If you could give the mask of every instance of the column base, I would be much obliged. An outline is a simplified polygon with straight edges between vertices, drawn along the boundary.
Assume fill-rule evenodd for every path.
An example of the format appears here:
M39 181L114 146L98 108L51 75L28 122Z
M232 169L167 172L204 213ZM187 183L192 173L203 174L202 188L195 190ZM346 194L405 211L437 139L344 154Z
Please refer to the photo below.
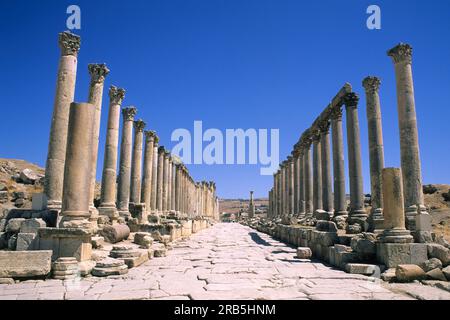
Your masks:
M46 208L49 210L56 210L60 212L62 208L62 201L58 200L47 200L47 204Z
M81 229L92 234L95 232L95 228L93 224L89 219L88 217L63 216L61 218L58 225L60 227L58 228Z
M121 217L127 220L127 219L131 218L131 215L129 211L127 210L122 210L118 209L119 218L120 217Z
M119 216L119 213L114 203L110 204L104 203L106 204L101 204L99 208L98 207L99 215L106 216L110 219L111 222L115 222Z
M383 231L380 237L380 242L385 243L412 243L414 240L409 230L403 229L397 229L393 228L395 229L388 229Z
M358 224L360 225L363 232L367 231L369 229L369 225L367 221L368 217L367 212L363 209L359 209L355 210L351 210L349 214L347 220L347 224L350 225Z

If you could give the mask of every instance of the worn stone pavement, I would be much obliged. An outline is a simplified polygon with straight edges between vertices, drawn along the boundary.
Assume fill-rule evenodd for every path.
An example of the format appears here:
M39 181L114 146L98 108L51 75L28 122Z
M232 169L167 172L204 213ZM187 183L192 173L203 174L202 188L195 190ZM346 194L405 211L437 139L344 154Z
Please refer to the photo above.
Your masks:
M236 223L219 223L210 228L193 235L187 240L180 241L174 244L174 249L168 252L167 257L153 259L137 268L130 269L128 275L105 278L88 277L70 281L52 280L26 281L10 285L0 285L0 300L9 299L52 299L185 299L296 299L300 300L341 299L450 299L450 293L440 289L419 284L404 284L390 285L379 280L358 275L348 274L315 261L294 259L296 249L273 239L267 235Z

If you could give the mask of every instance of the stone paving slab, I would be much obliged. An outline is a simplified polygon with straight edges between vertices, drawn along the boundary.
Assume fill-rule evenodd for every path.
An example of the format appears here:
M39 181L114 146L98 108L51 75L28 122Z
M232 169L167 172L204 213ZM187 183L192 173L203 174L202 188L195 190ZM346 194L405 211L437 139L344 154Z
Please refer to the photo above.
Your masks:
M186 239L176 242L167 257L155 258L136 268L130 269L127 275L103 278L89 277L71 281L51 280L31 280L10 285L0 284L0 300L52 299L85 300L133 300L137 299L174 300L222 299L227 300L280 300L285 299L308 300L367 300L450 299L450 293L432 286L426 286L419 283L405 284L390 284L360 275L348 274L317 261L294 259L296 249L243 225L232 223L219 223Z

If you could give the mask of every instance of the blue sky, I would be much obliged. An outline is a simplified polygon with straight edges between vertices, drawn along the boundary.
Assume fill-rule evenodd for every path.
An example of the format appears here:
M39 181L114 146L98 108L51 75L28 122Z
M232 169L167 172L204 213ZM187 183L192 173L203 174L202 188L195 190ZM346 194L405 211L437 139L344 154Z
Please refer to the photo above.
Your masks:
M111 71L104 88L113 84L127 89L124 105L135 105L139 111L138 116L148 123L147 127L157 131L164 146L173 147L170 136L175 128L193 129L193 120L203 120L203 128L269 128L280 129L280 159L286 157L301 134L311 123L345 82L350 82L361 97L359 110L365 191L369 192L369 165L364 91L361 84L366 75L378 75L382 81L380 92L384 134L386 166L400 166L399 144L394 69L386 51L399 42L408 42L414 47L413 70L424 183L450 183L448 135L450 108L450 1L385 1L211 0L95 1L27 1L17 0L0 2L0 35L3 43L0 52L0 84L2 112L0 119L0 157L25 159L44 166L54 97L58 58L57 33L66 30L67 5L79 4L82 14L82 29L75 32L83 37L79 58L75 101L87 101L89 79L87 63L106 63ZM255 190L255 197L266 196L273 181L272 176L260 176L260 165L221 166L189 165L191 175L197 180L216 180L220 197L247 197L250 189ZM382 15L382 30L366 29L366 8L371 4L380 5ZM100 180L109 99L105 90L102 115L98 175Z

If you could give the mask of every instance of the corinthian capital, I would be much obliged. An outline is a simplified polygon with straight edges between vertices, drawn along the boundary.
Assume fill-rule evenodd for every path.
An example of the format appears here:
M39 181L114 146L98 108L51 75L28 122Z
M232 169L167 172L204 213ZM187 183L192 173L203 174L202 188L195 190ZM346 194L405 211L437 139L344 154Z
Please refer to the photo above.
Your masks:
M63 31L65 32L59 33L59 35L58 42L63 56L71 55L77 57L80 48L81 40L80 36L79 36L68 31Z
M126 121L133 121L135 116L137 112L137 110L135 107L131 106L130 107L124 108L122 110L122 114L125 122Z
M141 119L137 119L139 120L134 121L134 127L137 132L142 132L144 129L146 125L146 123Z
M329 131L330 126L330 122L327 118L326 120L323 120L319 122L318 126L321 134L324 133L328 133Z
M159 143L159 138L156 134L156 133L155 131L154 142L154 143L156 147Z
M357 105L359 101L359 97L356 93L352 92L350 92L345 95L343 99L344 104L348 107L357 107Z
M114 104L121 105L123 100L125 96L125 90L122 88L118 88L114 86L110 86L109 92L110 102L112 104Z
M363 80L362 84L366 91L366 92L370 93L374 93L378 91L381 83L380 79L377 77L372 76L368 76Z
M145 136L147 140L148 141L154 140L152 141L154 141L156 134L156 132L152 130L148 130L150 131L144 131Z
M387 54L388 56L392 57L394 64L404 62L411 64L412 60L412 47L408 44L401 43L396 46L388 51Z
M106 64L89 64L88 67L89 74L91 75L91 83L103 83L105 79L105 77L109 74L110 70L107 68Z

